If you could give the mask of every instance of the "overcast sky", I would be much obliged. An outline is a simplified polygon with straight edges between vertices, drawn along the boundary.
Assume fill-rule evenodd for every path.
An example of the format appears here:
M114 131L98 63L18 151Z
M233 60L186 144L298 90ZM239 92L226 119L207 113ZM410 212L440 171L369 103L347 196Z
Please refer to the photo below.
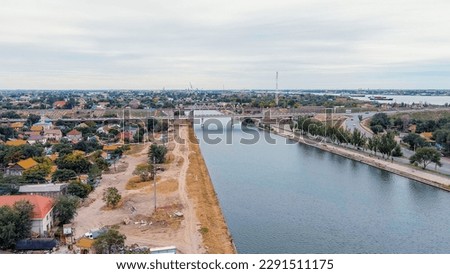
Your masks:
M24 0L2 0L0 6L0 89L32 88L37 89L158 89L187 89L190 81L195 89L228 89L275 88L275 72L279 71L279 89L397 88L450 88L450 0L365 1L279 0L275 1L261 0L250 1L242 0L144 0L140 1L92 0L56 0L52 1Z

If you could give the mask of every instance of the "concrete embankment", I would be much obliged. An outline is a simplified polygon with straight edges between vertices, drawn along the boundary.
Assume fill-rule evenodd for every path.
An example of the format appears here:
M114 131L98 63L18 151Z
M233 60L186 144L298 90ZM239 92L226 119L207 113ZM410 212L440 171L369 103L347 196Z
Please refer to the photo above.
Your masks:
M212 182L204 160L192 126L189 126L189 148L190 152L189 159L189 165L187 173L187 186L189 197L194 201L197 217L201 225L199 229L203 239L203 243L207 253L216 254L232 254L237 252L223 214Z
M416 169L410 166L396 162L392 162L389 160L381 159L376 156L342 147L328 143L318 142L303 136L293 135L293 133L287 131L281 132L276 129L273 132L283 137L311 146L363 163L377 168L385 170L410 179L448 191L450 191L450 177L443 175L432 173L428 171Z

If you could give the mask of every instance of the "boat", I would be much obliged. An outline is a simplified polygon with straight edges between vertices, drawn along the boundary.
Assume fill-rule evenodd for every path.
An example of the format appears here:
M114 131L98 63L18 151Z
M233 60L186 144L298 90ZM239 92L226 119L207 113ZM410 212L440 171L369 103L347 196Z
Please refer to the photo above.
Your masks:
M389 98L385 96L370 96L369 98L370 100L383 101L392 101L393 99L394 98Z

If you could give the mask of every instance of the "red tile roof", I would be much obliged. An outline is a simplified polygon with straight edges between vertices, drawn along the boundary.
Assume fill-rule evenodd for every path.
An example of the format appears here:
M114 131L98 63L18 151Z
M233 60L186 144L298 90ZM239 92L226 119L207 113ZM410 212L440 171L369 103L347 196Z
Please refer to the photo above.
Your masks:
M71 130L71 131L66 134L68 135L79 135L82 133L80 132L75 129Z
M50 198L38 195L6 195L4 196L0 196L0 206L13 206L16 202L24 200L30 202L34 206L33 213L33 218L40 219L44 218L53 207L53 200Z

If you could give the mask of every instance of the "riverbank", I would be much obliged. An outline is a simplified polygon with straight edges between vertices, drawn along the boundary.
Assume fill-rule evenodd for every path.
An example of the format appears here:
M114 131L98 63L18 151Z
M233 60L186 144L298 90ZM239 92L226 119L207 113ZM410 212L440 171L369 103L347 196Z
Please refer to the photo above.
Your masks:
M221 209L219 203L216 193L200 149L193 127L189 126L188 130L189 136L189 162L186 179L189 198L193 200L194 205L201 228L199 230L202 235L203 243L206 253L217 254L233 254L237 252Z
M278 134L278 135L295 141L304 144L354 160L374 167L388 171L406 178L412 179L422 183L436 187L450 192L450 178L445 176L432 173L425 170L420 170L400 163L378 158L379 157L362 152L352 150L329 143L325 143L316 141L303 136L295 135L291 130L282 129L282 133L279 128L273 128L272 132Z

